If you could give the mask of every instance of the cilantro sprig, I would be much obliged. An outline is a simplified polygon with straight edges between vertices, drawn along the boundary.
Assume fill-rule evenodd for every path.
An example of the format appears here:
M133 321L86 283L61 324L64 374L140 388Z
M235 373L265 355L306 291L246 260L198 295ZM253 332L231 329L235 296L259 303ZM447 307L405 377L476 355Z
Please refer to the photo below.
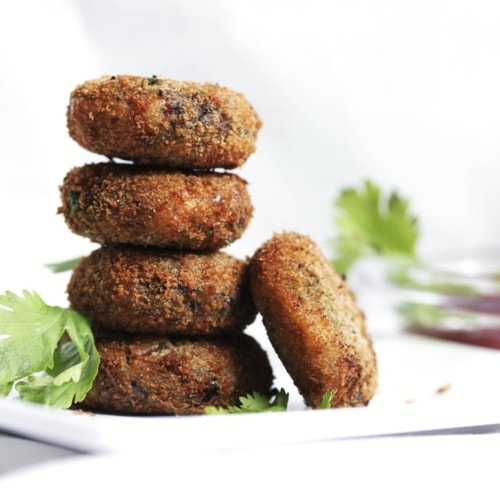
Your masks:
M84 316L76 311L46 304L38 294L24 290L22 297L10 292L0 295L0 395L7 396L14 388L21 399L68 409L73 403L81 402L91 387L99 366L99 358L89 320ZM63 339L65 333L70 340Z
M239 397L240 405L233 405L226 407L220 407L210 406L205 408L205 414L233 414L250 413L273 412L278 412L287 411L288 407L289 395L284 389L281 389L270 399L260 393L256 392ZM315 409L327 409L332 407L332 401L334 396L334 392L328 392L323 395L322 401Z
M205 408L205 414L220 414L249 413L273 411L287 411L289 395L284 389L281 389L273 398L269 399L260 393L256 392L239 397L240 405L231 405L227 407L223 407L209 406Z
M452 307L448 308L435 304L417 303L406 302L398 306L398 310L407 320L413 327L428 329L456 330L460 328L468 328L472 327L479 321L478 317L478 313L466 310L458 310Z
M361 188L349 188L342 190L334 202L335 211L334 220L336 236L330 240L333 251L332 265L340 272L347 275L357 261L369 257L376 257L383 263L382 268L388 283L392 284L401 292L396 310L410 327L445 329L457 324L466 325L478 320L475 312L454 307L454 297L462 297L479 298L483 292L480 287L466 276L439 267L421 259L417 252L419 233L417 218L411 211L409 200L396 192L384 193L380 187L370 180L366 180ZM441 300L444 306L425 302L415 302L415 296L411 297L404 291L416 291L420 293L442 295Z
M336 213L333 219L338 233L331 241L334 252L333 263L335 268L342 273L346 273L359 258L376 255L404 258L416 262L416 245L418 238L418 231L417 218L409 211L409 201L394 191L384 196L379 186L367 179L361 189L349 188L342 190L335 202Z

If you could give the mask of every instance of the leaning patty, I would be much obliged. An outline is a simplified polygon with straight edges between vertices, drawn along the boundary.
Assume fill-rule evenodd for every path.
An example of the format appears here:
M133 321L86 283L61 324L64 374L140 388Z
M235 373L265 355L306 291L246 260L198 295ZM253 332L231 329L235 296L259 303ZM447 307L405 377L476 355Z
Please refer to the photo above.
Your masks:
M358 308L353 294L341 276L324 257L318 247L309 237L291 232L275 235L258 249L250 263L250 275L253 297L272 344L307 404L318 407L324 394L328 392L333 393L332 407L365 406L374 395L377 385L377 362L371 339L366 330L364 315Z
M234 335L197 338L186 338L149 335L133 335L114 332L107 334L96 332L96 344L101 360L98 374L90 391L80 407L90 410L109 413L158 415L167 414L179 415L202 414L206 406L226 406L238 404L240 397L256 391L269 396L273 380L273 373L266 354L254 338L241 332Z
M74 269L67 288L69 301L72 308L88 315L93 322L109 329L130 332L194 335L209 335L241 329L255 320L256 312L249 288L247 263L221 251L209 253L185 253L147 247L113 246L100 247L83 259Z
M258 131L261 126L261 120L251 105L243 95L225 87L209 83L184 82L154 77L150 78L128 75L119 75L86 81L72 91L67 111L67 123L69 134L75 141L88 150L108 157L129 160L139 163L152 163L185 168L233 168L242 165L254 150Z
M253 212L253 206L244 180L238 176L230 173L171 171L150 167L141 167L111 163L99 163L75 168L68 172L60 189L62 204L58 212L64 215L67 224L73 232L99 243L118 243L176 248L186 250L214 250L226 246L240 237L250 222Z

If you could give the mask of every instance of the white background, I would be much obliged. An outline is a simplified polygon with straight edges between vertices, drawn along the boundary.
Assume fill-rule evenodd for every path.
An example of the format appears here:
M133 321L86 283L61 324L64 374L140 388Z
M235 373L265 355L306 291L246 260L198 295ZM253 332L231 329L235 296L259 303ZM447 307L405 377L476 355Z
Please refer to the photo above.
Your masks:
M332 201L343 187L359 184L369 177L387 189L396 189L411 199L423 234L422 246L500 245L500 228L497 166L500 159L500 7L497 1L475 0L370 1L268 0L241 1L205 0L60 0L2 2L0 9L0 290L30 288L61 301L67 275L56 277L40 269L41 264L86 254L93 245L68 230L61 216L55 216L59 201L58 186L71 167L102 159L73 144L66 131L65 114L70 90L80 82L106 74L158 75L175 79L218 82L246 94L265 123L258 140L258 150L237 173L248 180L255 208L254 220L242 238L229 251L248 256L275 231L294 230L308 234L329 253L328 239L334 235Z

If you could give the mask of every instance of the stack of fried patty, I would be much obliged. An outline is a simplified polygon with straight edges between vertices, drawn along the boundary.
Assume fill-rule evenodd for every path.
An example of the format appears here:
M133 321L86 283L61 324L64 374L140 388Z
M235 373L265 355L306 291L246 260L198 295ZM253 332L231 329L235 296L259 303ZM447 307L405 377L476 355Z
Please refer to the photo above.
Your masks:
M240 396L255 391L269 395L273 380L273 374L266 354L254 338L244 333L245 327L253 322L257 313L250 291L248 262L235 258L221 249L242 236L252 216L253 208L245 181L230 170L243 165L253 151L261 121L249 102L240 94L222 86L124 75L100 78L82 83L71 93L67 116L69 134L80 146L111 160L75 168L68 172L61 187L62 205L59 210L72 231L100 244L99 248L83 259L73 271L68 287L69 305L91 318L101 361L98 375L83 404L85 408L97 411L130 414L199 414L209 405L224 406L237 404Z

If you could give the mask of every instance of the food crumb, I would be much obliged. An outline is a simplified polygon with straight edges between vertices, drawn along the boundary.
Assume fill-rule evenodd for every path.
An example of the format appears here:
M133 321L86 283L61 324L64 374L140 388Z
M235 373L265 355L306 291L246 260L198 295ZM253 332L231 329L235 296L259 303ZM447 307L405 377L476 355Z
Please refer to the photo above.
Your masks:
M451 389L451 385L452 384L448 383L441 386L436 389L436 394L440 395L449 392Z

